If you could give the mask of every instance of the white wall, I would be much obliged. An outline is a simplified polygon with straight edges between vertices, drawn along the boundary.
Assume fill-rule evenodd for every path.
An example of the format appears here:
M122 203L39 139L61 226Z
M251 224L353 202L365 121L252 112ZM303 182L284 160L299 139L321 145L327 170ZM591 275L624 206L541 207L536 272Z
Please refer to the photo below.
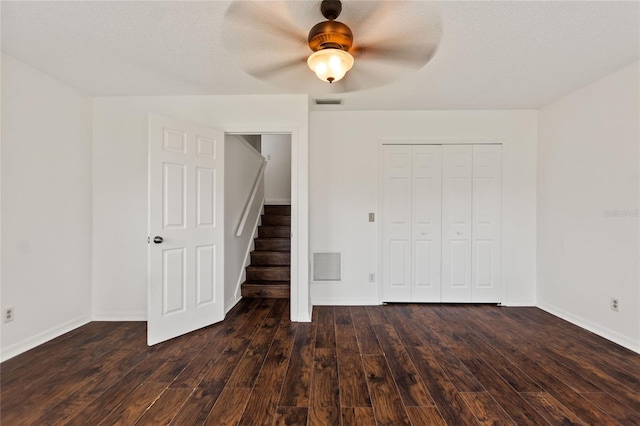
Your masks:
M93 312L96 319L146 319L147 268L147 113L151 111L181 119L216 127L228 132L245 134L292 133L294 167L292 171L298 190L293 193L292 226L292 258L301 268L292 267L292 318L304 321L310 320L308 285L308 224L307 172L308 144L308 98L304 95L280 95L276 96L107 97L93 99Z
M640 327L639 224L639 162L638 153L640 137L640 68L637 62L552 103L540 111L539 125L538 198L538 299L540 307L618 343L640 352ZM620 310L616 313L609 308L612 296L620 299Z
M248 252L253 242L253 236L255 228L261 213L264 199L264 180L260 178L260 184L241 235L236 237L237 230L243 216L245 208L253 190L254 184L261 170L264 159L251 145L242 138L232 135L225 135L225 192L224 196L225 220L226 224L224 232L225 236L224 256L225 276L225 312L231 309L241 298L240 293L239 281L243 280Z
M368 273L375 272L379 282L381 276L379 244L380 222L368 223L368 212L375 212L378 218L379 182L378 150L382 140L423 141L429 143L461 143L486 142L503 143L503 303L509 305L535 305L536 263L536 161L537 111L411 111L401 112L310 112L310 160L310 252L342 252L342 281L338 283L311 283L312 304L375 304L380 302L380 283L368 283Z
M2 344L2 360L7 359L90 321L91 261L91 102L86 95L9 56L2 54L2 257L1 290L2 308L12 306L15 310L15 321L1 324Z
M262 135L261 146L261 152L268 161L265 173L265 200L266 204L272 204L287 205L291 203L291 139L290 135L274 135Z

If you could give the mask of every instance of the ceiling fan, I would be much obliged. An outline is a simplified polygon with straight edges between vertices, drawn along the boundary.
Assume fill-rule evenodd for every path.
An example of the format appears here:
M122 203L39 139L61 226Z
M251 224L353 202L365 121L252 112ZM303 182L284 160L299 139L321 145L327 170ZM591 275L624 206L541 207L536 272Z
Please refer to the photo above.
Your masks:
M223 31L225 45L247 73L261 80L296 91L315 94L351 92L373 88L389 83L421 68L434 56L440 37L440 20L435 2L323 0L319 1L233 1L226 12ZM318 79L314 78L309 68L315 73Z

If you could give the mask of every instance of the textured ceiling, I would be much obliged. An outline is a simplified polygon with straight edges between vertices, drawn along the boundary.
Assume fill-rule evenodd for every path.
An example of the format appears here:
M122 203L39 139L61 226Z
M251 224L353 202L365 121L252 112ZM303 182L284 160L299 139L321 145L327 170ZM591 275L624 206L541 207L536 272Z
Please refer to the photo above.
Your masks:
M344 1L342 21L352 26L356 40L397 39L434 43L435 53L421 69L403 70L394 81L368 80L365 74L349 81L356 90L344 93L338 82L331 86L319 82L302 61L309 52L303 38L310 27L321 20L318 1L263 2L255 5L260 22L239 25L233 10L253 10L247 4L224 1L152 1L2 2L2 51L93 96L130 95L202 95L308 93L313 97L342 97L345 105L317 107L313 109L370 109L393 110L418 109L495 109L536 108L638 59L640 55L640 2L585 1L499 1L441 2L419 1ZM281 60L298 60L302 58L300 65L260 80L254 77L256 65L274 66ZM395 72L383 62L362 67L367 72L388 75ZM296 35L290 40L280 36L285 30Z

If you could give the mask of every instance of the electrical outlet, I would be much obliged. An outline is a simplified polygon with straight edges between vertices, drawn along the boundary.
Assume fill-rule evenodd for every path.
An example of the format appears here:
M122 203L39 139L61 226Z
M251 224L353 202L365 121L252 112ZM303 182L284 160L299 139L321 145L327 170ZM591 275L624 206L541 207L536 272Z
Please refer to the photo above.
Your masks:
M373 273L369 273L369 277L368 279L370 283L376 282L375 281L375 274Z
M15 312L13 307L8 307L3 309L3 317L5 324L14 320Z
M611 298L611 309L614 311L618 312L619 310L619 299L617 298Z

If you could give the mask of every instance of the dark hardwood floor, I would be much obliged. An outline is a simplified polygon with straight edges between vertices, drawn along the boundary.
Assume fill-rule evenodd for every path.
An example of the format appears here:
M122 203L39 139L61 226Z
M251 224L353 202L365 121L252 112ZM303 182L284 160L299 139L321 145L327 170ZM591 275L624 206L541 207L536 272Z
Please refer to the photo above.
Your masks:
M221 323L150 348L145 345L145 322L94 322L1 364L1 425L193 424L292 425L443 425L505 424L528 425L554 424L640 425L640 356L535 308L503 308L485 305L394 305L370 307L314 307L313 323L290 323L288 301L284 299L243 299Z

